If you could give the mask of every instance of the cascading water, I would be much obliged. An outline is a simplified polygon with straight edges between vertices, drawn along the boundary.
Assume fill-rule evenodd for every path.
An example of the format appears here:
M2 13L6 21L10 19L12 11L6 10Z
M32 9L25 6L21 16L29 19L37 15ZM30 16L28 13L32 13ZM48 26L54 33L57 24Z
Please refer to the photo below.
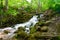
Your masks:
M30 29L30 27L35 25L38 21L38 16L36 15L34 16L27 22L20 24L18 24L14 25L13 29L12 27L8 27L3 29L0 29L0 32L4 32L4 30L9 30L9 33L5 36L11 38L16 34L13 33L17 30L18 30L19 27L26 27L25 30L25 32L29 33L30 31L29 27ZM42 16L44 15L40 15L40 17Z

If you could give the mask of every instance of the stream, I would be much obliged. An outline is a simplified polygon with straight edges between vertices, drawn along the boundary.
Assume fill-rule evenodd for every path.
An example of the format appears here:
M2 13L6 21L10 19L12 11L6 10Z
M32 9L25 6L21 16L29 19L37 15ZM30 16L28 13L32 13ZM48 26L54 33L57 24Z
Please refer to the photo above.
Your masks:
M15 26L13 27L8 27L1 29L0 28L0 32L4 32L4 30L8 30L10 32L6 35L6 39L8 36L8 38L12 38L15 34L13 33L17 30L18 30L19 27L25 27L25 32L29 33L30 31L30 27L32 26L33 27L38 21L38 15L34 15L30 20L24 23L20 24L13 25ZM42 16L44 15L40 15L40 19Z

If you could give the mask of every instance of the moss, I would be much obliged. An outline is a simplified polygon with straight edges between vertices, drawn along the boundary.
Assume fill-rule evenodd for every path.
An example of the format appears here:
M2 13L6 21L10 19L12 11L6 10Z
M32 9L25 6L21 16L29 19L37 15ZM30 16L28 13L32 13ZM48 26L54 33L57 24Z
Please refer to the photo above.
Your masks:
M1 28L6 27L10 26L9 27L13 25L23 23L29 20L32 16L31 14L24 13L22 14L18 14L15 16L14 16L10 14L2 15L4 17L1 19L0 20L1 23L2 21L2 25L0 22L0 27Z
M4 30L4 33L9 34L7 33L11 33L7 30Z
M18 31L14 37L18 40L25 40L26 36L27 38L27 33L26 33L23 31L19 31L19 33Z
M36 32L36 31L35 27L31 27L30 30L30 34L32 34Z
M57 23L56 27L57 29L57 33L60 33L60 23Z
M42 32L47 32L48 31L48 27L47 26L43 26L41 29Z
M21 31L25 31L25 28L21 27L19 27L17 31L13 32L15 33L19 33Z

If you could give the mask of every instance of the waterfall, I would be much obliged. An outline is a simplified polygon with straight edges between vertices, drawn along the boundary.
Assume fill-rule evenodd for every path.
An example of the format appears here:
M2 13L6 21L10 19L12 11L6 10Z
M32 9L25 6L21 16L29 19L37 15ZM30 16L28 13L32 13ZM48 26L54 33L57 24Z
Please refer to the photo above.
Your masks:
M12 37L14 36L14 32L17 30L18 30L19 27L26 27L25 30L25 32L29 33L30 31L29 27L30 29L30 27L35 25L38 21L38 16L36 15L34 15L30 20L24 23L20 24L18 24L14 25L13 29L12 27L8 27L6 28L0 29L0 32L4 32L4 30L9 30L9 34L8 32L7 37L11 38ZM40 17L42 16L41 14Z

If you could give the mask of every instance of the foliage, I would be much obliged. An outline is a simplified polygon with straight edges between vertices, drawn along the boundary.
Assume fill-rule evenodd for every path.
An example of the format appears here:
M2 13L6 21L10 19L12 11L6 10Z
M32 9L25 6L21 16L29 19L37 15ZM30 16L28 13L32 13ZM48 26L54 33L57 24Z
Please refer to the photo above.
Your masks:
M27 8L28 6L31 7L31 9L34 9L35 10L38 9L38 5L40 5L40 7L39 8L40 10L47 10L49 7L52 7L52 8L57 8L55 7L56 6L56 4L60 4L60 3L59 3L60 1L59 0L49 0L49 1L48 0L40 0L40 4L39 4L39 1L38 0L32 0L30 4L28 1L25 0L15 0L16 1L8 0L8 5L9 7L17 7L17 8L21 8L21 7ZM3 1L3 4L5 4L5 0ZM41 8L41 9L40 9Z
M35 27L31 27L30 30L30 34L37 32L36 31Z

